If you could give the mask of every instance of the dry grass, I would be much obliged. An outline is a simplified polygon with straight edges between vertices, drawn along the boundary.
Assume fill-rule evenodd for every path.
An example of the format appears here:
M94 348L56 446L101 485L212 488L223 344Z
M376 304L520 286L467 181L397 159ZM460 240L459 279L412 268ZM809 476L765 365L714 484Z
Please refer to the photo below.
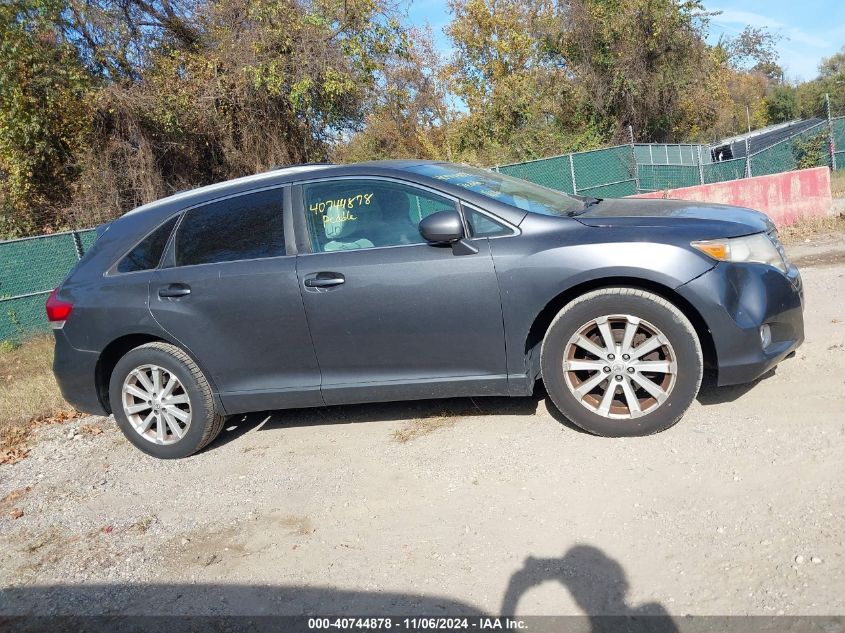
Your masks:
M831 192L833 198L845 198L845 169L840 169L831 173Z
M463 408L452 411L443 411L432 415L409 420L403 428L393 431L392 435L394 440L400 443L406 443L410 441L430 434L442 429L453 427L464 417L478 414L482 412L473 401L474 409Z
M809 218L799 221L792 225L779 229L779 235L782 242L787 245L791 245L820 237L825 237L841 233L845 233L845 216L839 215L837 216L829 216Z
M26 455L26 444L33 426L44 422L61 421L75 415L73 409L63 400L52 373L53 342L51 337L40 337L26 342L15 348L5 348L0 351L0 463L17 461Z
M458 418L456 417L438 416L429 418L422 418L411 420L404 427L393 432L393 439L400 443L405 443L423 436L431 434L438 430L451 427L457 424Z

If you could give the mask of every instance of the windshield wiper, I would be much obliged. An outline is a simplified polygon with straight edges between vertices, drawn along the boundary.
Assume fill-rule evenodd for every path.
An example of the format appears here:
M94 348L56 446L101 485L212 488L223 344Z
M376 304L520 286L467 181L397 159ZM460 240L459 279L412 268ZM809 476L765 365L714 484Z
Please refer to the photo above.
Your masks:
M602 198L588 197L583 197L582 199L583 207L578 210L574 210L567 213L568 217L572 217L583 214L587 209L598 204L603 200Z

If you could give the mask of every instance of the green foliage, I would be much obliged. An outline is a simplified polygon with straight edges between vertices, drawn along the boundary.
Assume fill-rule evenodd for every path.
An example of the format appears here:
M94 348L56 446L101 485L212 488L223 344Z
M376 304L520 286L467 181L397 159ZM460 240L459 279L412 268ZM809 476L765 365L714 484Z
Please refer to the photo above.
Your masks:
M698 0L451 0L452 21L446 29L456 52L450 60L440 60L429 33L409 28L389 0L6 0L0 4L0 238L98 224L137 205L176 191L290 163L400 157L444 159L488 165L533 159L628 141L628 125L639 141L711 140L745 130L747 111L754 127L799 116L819 116L828 91L834 113L845 113L845 50L823 62L818 80L794 87L783 84L770 33L751 28L714 46L706 44L708 14ZM810 147L801 156L808 164L816 160Z
M792 151L798 169L806 169L821 166L826 164L827 156L827 151L828 133L825 131L805 139L795 139L792 144Z
M576 81L579 111L610 139L625 139L628 125L633 126L640 140L669 141L685 139L693 128L707 127L713 120L713 84L719 67L704 41L706 16L700 2L693 0L678 2L674 0L574 0L569 3L567 26L552 49L570 69ZM711 85L710 94L701 88Z
M61 19L61 3L51 0L15 0L0 4L0 237L24 234L46 226L59 227L64 221L55 209L69 197L77 172L74 160L76 150L81 146L89 124L84 100L91 82L75 50L60 39L56 25Z
M0 354L7 354L12 352L20 346L20 344L14 340L8 339L0 341Z
M773 124L789 121L798 118L798 105L795 87L787 85L777 85L772 89L770 93L766 98L766 105L768 121Z

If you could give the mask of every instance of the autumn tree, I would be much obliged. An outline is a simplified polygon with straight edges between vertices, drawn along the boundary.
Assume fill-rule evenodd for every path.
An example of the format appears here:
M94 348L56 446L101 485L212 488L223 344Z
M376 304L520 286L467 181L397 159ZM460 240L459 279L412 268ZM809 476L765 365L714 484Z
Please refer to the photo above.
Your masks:
M452 159L450 135L456 114L449 106L448 90L443 77L443 64L435 48L430 30L411 29L408 33L408 46L402 53L386 60L369 102L368 113L361 127L347 142L339 144L334 155L335 160L346 162L376 159L399 158Z
M453 19L447 29L456 51L447 68L452 92L463 102L468 114L460 119L456 149L471 160L492 163L505 159L535 158L566 147L577 149L593 145L598 138L584 139L582 123L574 114L570 83L565 63L553 55L551 44L559 39L563 4L554 0L451 0Z
M406 34L386 0L15 0L0 7L0 98L4 99L0 123L0 193L4 217L3 233L20 232L89 224L111 218L134 206L179 190L265 169L280 164L325 160L341 138L362 124L386 64L407 50ZM53 219L26 220L25 210L39 206L51 209ZM42 192L32 187L39 182L48 184Z
M839 52L824 60L820 63L818 77L797 87L796 96L800 116L805 117L824 116L826 112L826 104L825 95L829 95L830 105L833 116L845 116L845 45Z
M635 130L638 140L663 142L687 139L691 128L706 128L713 118L712 98L700 89L712 83L718 65L704 39L707 15L698 0L571 0L564 15L564 26L555 50L571 73L577 88L577 95L585 116L589 116L605 137L618 140L626 138L629 124ZM704 100L697 111L691 112L683 107L692 94Z
M74 48L62 40L59 26L63 21L61 3L50 0L15 0L0 4L0 236L16 236L61 225L58 210L69 198L80 169L77 156L89 126L86 98L90 80Z

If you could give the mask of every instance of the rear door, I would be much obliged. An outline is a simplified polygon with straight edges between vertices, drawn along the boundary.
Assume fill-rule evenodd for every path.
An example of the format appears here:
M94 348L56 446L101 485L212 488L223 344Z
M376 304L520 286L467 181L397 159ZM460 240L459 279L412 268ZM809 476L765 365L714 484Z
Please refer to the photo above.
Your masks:
M456 201L429 190L398 181L369 178L341 178L302 184L294 197L302 203L305 226L312 253L297 255L297 269L311 333L322 374L322 394L327 404L361 401L508 393L501 304L488 240L474 240L478 253L457 256L449 246L425 244L418 231L418 222L428 214L445 210L457 210Z
M286 242L285 200L290 200L289 189L276 188L239 195L186 210L171 241L163 268L156 273L150 286L150 309L157 322L189 351L215 382L227 413L322 404L319 392L320 375L310 338L296 273L296 257L287 255Z

